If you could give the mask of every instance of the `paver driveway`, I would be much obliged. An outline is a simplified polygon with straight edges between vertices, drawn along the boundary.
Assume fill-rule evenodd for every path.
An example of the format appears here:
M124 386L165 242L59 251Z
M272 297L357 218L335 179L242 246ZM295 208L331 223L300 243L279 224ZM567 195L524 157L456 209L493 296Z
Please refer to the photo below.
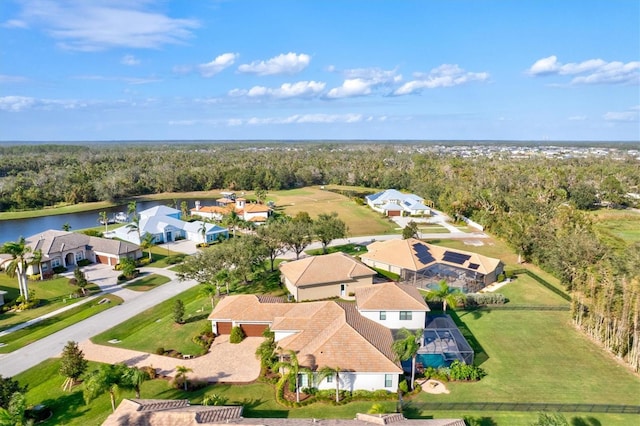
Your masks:
M114 346L97 345L88 340L83 341L79 345L88 360L112 364L122 362L130 366L153 366L162 375L174 377L176 366L186 366L194 371L187 376L192 379L214 382L222 382L245 383L254 381L258 378L260 371L260 363L255 356L256 349L264 339L260 337L247 337L239 344L231 344L228 340L228 335L217 336L211 347L210 352L205 355L191 359L181 359L125 349Z

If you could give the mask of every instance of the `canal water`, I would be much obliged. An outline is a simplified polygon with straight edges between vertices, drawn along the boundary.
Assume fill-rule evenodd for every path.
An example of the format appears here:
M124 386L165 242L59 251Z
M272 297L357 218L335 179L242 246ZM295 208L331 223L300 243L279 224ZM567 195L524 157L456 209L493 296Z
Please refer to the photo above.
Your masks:
M57 230L62 230L65 224L70 224L71 231L99 226L100 212L107 211L107 218L112 218L119 212L127 212L128 204L98 210L67 214L24 219L8 220L0 220L0 244L9 241L15 241L21 237L28 237L50 229ZM174 207L173 200L163 200L161 201L147 201L137 202L137 212L160 205L167 205ZM182 201L187 201L190 209L195 207L195 200L177 200L178 210ZM215 204L213 200L200 199L202 206Z

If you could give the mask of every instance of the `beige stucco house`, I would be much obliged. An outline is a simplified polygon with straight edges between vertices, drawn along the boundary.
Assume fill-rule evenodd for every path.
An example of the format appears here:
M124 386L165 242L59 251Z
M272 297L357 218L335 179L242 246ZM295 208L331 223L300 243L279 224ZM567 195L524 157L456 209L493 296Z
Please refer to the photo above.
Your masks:
M326 255L314 256L280 264L281 279L288 290L297 301L308 300L318 300L336 297L353 297L356 288L372 285L376 272L351 256L340 252Z

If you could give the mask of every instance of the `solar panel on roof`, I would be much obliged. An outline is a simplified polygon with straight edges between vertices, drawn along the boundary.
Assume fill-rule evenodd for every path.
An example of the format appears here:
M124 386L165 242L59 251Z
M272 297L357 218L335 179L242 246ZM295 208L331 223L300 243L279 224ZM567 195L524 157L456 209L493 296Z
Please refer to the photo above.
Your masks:
M470 263L469 265L469 269L477 270L479 268L479 264L474 263Z
M421 244L417 243L413 245L413 247L414 251L419 261L423 264L428 264L434 261L435 261L435 259L431 254L426 246L425 246Z
M443 258L444 261L448 262L462 265L463 264L468 260L469 260L471 256L469 255L453 252L449 251L445 251Z

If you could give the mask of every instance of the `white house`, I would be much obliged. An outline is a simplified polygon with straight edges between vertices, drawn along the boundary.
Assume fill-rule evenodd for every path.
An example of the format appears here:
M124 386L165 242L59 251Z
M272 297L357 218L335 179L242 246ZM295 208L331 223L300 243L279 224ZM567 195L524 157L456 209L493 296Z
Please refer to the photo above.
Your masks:
M427 313L430 309L417 288L413 286L390 282L355 289L357 310L361 315L390 329L406 328L412 330L417 330L425 327Z
M381 213L387 216L402 216L406 215L413 216L422 216L431 214L430 208L424 205L424 199L418 195L402 193L394 189L389 189L365 197L366 202L372 209Z
M179 219L181 211L165 206L159 206L140 212L140 219L138 224L139 232L134 223L115 229L111 234L113 237L139 244L141 239L148 233L154 236L154 243L164 243L184 239L198 243L211 243L221 239L228 239L228 230L217 225L200 221L186 222Z

